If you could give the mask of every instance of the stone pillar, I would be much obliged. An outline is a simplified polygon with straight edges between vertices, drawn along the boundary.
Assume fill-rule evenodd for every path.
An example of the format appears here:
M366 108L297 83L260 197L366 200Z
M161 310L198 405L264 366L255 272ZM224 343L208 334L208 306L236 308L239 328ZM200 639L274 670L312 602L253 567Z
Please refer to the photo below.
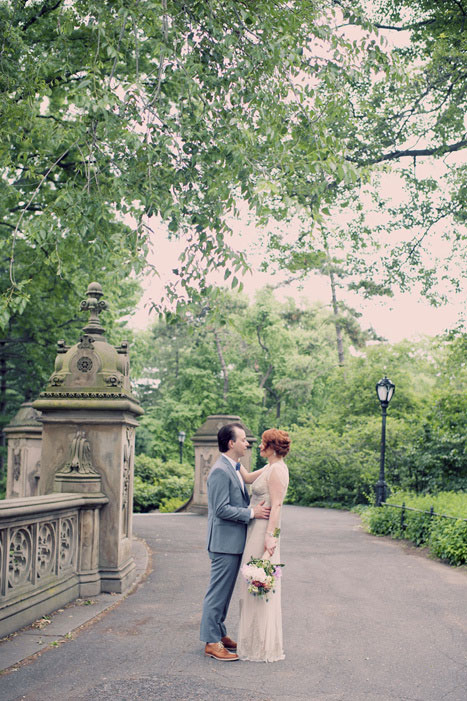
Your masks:
M38 486L40 474L41 441L42 437L42 425L39 419L40 413L34 409L31 403L23 403L15 416L4 430L8 441L8 449L6 499L34 496L38 493Z
M81 555L83 583L88 582L90 590L99 577L102 591L120 593L130 587L135 575L135 565L131 556L134 441L136 417L144 412L131 392L129 376L128 343L116 348L107 343L98 315L107 305L101 300L102 292L99 283L90 283L87 293L88 298L80 307L90 311L90 318L78 343L69 348L60 340L54 371L45 390L34 403L34 407L41 410L43 429L40 494L55 492L104 493L109 501L100 511L99 525L96 512L83 514L80 526L81 535L87 544ZM96 525L100 531L96 540Z
M220 428L226 424L238 422L244 425L239 416L219 415L210 415L192 438L195 451L195 472L193 496L186 510L198 513L207 513L208 504L207 497L207 478L211 468L219 456L217 434ZM251 469L251 448L240 461L249 472ZM251 446L255 443L256 439L245 425L246 436Z
M101 582L101 576L99 568L100 530L100 518L99 507L80 508L78 530L79 528L78 541L79 548L78 553L77 572L79 583L80 598L84 598L94 596L100 593L102 589Z

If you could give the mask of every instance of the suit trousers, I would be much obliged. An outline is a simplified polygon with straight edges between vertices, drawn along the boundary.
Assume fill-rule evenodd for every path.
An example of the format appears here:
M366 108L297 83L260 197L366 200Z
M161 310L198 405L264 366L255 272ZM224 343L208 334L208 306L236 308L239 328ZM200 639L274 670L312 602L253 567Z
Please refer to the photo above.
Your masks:
M226 634L225 620L241 562L242 554L236 554L208 552L211 562L211 573L209 586L203 604L203 611L200 632L200 639L206 643L219 642Z

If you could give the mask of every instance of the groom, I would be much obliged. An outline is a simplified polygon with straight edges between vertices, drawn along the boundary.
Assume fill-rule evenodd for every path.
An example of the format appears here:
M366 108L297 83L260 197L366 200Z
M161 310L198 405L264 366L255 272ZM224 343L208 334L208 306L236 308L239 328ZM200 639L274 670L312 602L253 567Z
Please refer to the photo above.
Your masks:
M238 659L235 642L228 636L224 623L235 584L245 544L247 525L252 518L268 519L270 510L263 502L253 507L249 507L249 496L240 473L239 459L244 456L249 446L243 426L237 422L223 426L218 433L218 444L221 455L212 468L207 479L208 499L208 523L207 546L209 556L211 560L211 575L209 587L204 600L200 634L200 639L206 643L205 654L221 661L233 661Z

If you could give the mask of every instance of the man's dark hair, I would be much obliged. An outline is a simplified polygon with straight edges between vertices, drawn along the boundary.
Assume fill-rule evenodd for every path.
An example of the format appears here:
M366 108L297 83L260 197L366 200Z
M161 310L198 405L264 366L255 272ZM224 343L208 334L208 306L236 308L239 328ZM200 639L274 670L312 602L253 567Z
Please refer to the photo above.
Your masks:
M244 426L239 423L232 423L224 425L219 431L217 435L219 450L222 454L229 450L229 441L231 440L236 441L236 435L235 428L238 428L242 430L245 430Z

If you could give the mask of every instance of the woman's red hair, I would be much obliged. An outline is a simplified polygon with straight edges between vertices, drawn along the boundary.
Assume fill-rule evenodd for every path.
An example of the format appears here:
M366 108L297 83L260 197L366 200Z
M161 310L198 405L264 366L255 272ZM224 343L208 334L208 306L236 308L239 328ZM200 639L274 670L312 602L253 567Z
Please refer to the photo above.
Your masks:
M287 432L279 429L272 428L265 431L262 435L262 441L264 448L272 448L276 453L278 455L282 457L289 453L291 441Z

